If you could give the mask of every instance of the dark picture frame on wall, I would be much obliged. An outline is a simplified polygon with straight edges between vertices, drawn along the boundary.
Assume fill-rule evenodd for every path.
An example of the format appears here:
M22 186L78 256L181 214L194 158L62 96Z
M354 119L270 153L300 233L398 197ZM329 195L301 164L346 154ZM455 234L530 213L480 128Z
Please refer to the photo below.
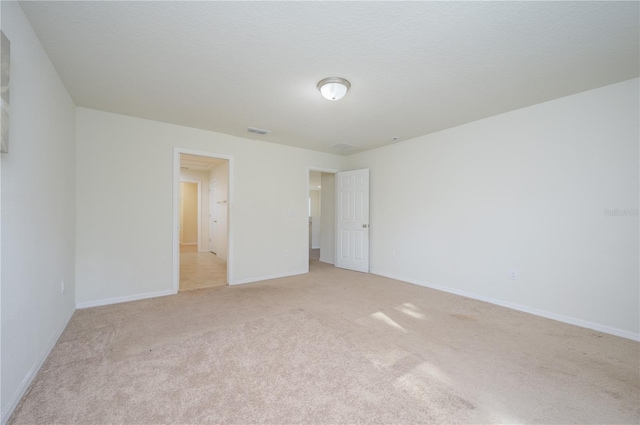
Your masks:
M10 42L4 33L0 31L1 35L1 52L0 65L1 71L0 76L1 98L1 121L0 125L1 131L1 144L0 149L1 153L8 153L9 149L9 86L10 64Z

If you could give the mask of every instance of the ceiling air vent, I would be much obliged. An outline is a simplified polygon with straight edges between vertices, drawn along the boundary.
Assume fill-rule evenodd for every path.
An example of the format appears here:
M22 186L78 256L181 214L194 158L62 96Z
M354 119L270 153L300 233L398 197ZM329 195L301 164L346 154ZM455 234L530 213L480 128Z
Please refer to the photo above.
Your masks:
M344 151L349 150L355 148L355 146L350 144L342 143L341 143L331 146L334 150L335 149Z
M268 134L271 131L267 130L258 128L249 127L247 130L248 132L257 134L264 135Z

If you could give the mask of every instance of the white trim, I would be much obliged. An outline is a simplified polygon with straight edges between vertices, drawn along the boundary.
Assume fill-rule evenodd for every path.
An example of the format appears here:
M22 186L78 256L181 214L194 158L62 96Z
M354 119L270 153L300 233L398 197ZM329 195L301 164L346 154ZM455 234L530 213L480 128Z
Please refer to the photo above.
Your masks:
M59 338L67 326L74 313L76 310L76 306L74 305L63 322L45 348L40 354L36 362L29 371L13 396L7 408L2 414L1 424L5 425L9 419L22 398L40 369L53 349Z
M622 330L615 328L571 317L529 307L513 303L479 295L473 293L415 280L402 278L391 274L372 270L370 273L433 289L482 301L538 316L577 326L636 341L640 341L640 334Z
M177 147L173 147L173 240L173 294L177 294L179 290L179 266L180 262L179 237L178 229L179 225L179 213L178 215L179 201L180 161L180 154L186 154L228 160L228 203L227 228L228 232L227 247L227 282L230 284L233 280L234 244L233 236L234 182L234 156Z
M341 171L338 169L320 167L312 166L307 166L307 170L310 171L317 171L331 174L335 174ZM307 180L309 176L307 174ZM308 183L306 187L309 187Z
M306 182L304 196L303 198L305 207L302 211L307 211L308 207L310 175L310 171L316 171L333 174L337 174L341 170L330 168L319 167L313 166L307 166L305 170L306 170L306 177L305 175ZM308 222L309 218L303 213L303 217L305 221L305 246L304 251L306 252L305 267L306 270L305 273L309 273L309 248L310 244L309 237L309 231ZM312 249L318 249L313 247L312 247ZM334 213L335 211L335 205L334 207Z
M173 291L169 290L160 291L151 293L147 293L125 296L106 299L77 303L76 306L79 309L108 305L140 300L144 299L155 298L163 296L174 295Z
M237 285L251 283L268 280L304 274L308 273L308 267L306 270L302 270L290 272L283 273L252 278L242 279L228 284L231 285Z
M208 224L207 245L207 251L218 255L212 248L212 243L215 238L212 238L212 225L213 211L216 210L216 223L218 220L218 214L217 207L218 209L217 199L219 199L218 188L218 179L212 179L212 172L216 167L209 172L208 185L209 190L208 199L209 204L208 209L208 215L207 220ZM214 186L216 191L215 199L216 205L213 204L214 198L212 195ZM228 210L227 215L228 217Z
M197 243L187 243L181 245L198 245L198 251L202 250L201 249L201 238L202 220L201 213L202 207L201 203L202 193L202 186L201 181L197 180L185 179L180 178L180 183L184 182L185 183L192 183L197 184Z

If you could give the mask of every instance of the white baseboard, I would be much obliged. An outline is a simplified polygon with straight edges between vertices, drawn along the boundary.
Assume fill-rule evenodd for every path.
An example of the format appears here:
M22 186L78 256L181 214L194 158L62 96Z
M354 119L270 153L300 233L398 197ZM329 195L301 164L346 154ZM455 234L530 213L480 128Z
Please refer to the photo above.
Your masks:
M327 259L322 257L322 254L319 259L320 262L323 262L329 264L334 265L334 259Z
M387 273L374 271L370 273L417 285L470 298L509 308L515 310L554 320L573 325L598 331L604 333L636 341L640 341L640 334L622 330L615 328L571 317L545 311L509 302L482 296L472 293L416 280L407 279Z
M45 348L40 354L36 362L29 371L13 396L6 410L2 414L1 424L5 425L27 390L40 369L46 360L76 310L74 305L65 318L62 324L53 336Z
M256 282L273 279L292 276L297 275L304 274L308 273L308 270L302 270L300 271L288 272L286 273L270 275L253 278L244 279L236 280L228 285L236 285Z
M175 294L172 290L165 290L151 293L147 293L113 298L100 300L77 303L76 306L79 309L115 304L139 300L153 298Z
M320 249L321 247L320 245L316 246L314 246L312 245L311 249Z

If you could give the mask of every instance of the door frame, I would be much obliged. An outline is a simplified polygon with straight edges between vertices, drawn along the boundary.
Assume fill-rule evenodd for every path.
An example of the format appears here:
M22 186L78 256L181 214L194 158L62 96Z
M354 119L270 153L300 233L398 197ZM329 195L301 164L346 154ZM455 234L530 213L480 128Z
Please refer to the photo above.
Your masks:
M213 158L223 159L228 161L228 204L227 227L228 234L227 245L227 285L234 285L233 274L234 253L233 244L234 240L233 225L234 173L234 158L230 155L222 154L177 147L173 147L173 208L172 213L173 235L172 239L173 243L173 285L172 290L173 294L177 294L179 290L180 259L179 220L179 194L180 172L180 154L187 154Z
M305 170L306 174L304 181L306 181L304 196L304 203L305 207L302 211L308 211L308 207L310 175L310 171L317 171L325 173L334 174L340 172L340 170L331 168L320 167L314 166L307 166ZM309 271L309 248L310 244L309 235L309 219L307 215L308 214L304 214L305 226L305 254L306 259L305 264L306 273L310 272ZM334 212L335 215L335 209Z
M215 251L212 250L212 243L214 239L212 239L212 224L211 220L212 212L212 206L214 206L214 203L212 195L213 190L212 187L212 183L215 183L217 185L217 180L213 180L209 179L209 216L207 217L208 223L209 234L208 235L208 247L207 251L212 252L218 255ZM216 204L218 199L217 190L217 186L216 188ZM216 219L217 221L217 216Z
M201 200L201 182L196 180L191 180L187 179L185 180L181 179L179 183L192 183L197 185L197 249L200 253L201 245L201 228L202 230L201 211L202 207Z

